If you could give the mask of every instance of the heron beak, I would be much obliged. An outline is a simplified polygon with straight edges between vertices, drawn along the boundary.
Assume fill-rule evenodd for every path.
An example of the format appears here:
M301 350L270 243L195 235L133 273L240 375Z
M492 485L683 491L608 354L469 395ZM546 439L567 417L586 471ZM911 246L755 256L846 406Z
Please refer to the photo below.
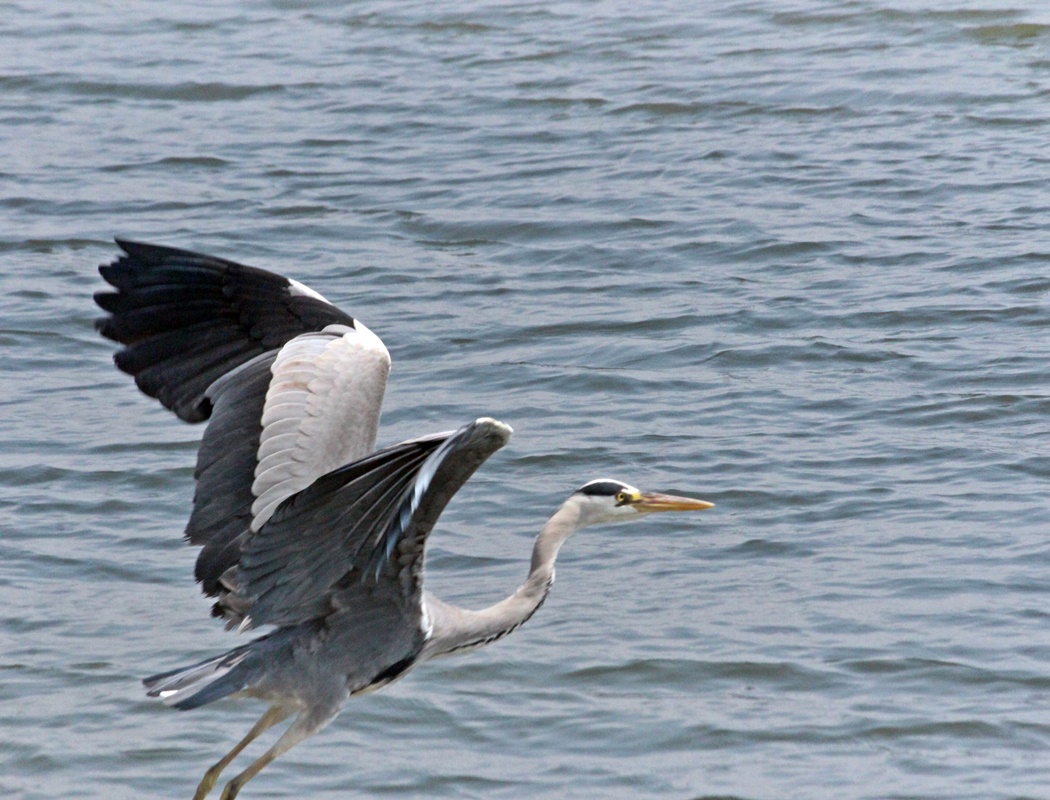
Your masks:
M637 499L630 504L639 510L650 512L675 511L697 511L712 508L715 504L702 500L669 495L652 492L642 492Z

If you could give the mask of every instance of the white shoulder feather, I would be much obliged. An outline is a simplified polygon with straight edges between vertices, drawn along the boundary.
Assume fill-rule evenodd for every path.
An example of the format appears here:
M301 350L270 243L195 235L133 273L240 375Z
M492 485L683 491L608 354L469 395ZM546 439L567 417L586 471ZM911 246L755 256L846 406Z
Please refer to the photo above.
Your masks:
M252 530L258 530L283 500L313 483L319 477L374 450L382 402L390 367L390 356L379 338L356 320L355 326L329 325L322 332L303 334L288 342L280 351L271 368L272 375L262 415L262 429L253 484Z

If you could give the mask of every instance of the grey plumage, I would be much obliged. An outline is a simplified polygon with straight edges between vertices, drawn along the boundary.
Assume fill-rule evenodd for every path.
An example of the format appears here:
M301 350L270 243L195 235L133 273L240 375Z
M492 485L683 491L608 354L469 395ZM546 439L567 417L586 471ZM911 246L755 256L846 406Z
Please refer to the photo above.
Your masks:
M212 612L240 630L273 625L274 630L219 656L145 679L148 694L186 710L238 693L262 698L270 708L248 734L205 774L194 797L202 800L223 770L257 735L294 714L296 718L272 748L226 785L222 798L229 800L269 762L328 723L351 695L385 686L429 658L474 648L502 638L528 620L548 595L560 546L576 531L587 525L636 518L646 512L708 508L704 501L645 493L615 480L593 481L570 495L538 534L525 582L506 599L478 612L457 608L426 592L423 579L426 540L446 504L475 470L510 438L510 427L484 417L451 432L427 436L373 450L390 362L385 346L367 328L301 284L269 272L186 251L117 240L125 254L99 271L117 291L97 293L96 301L109 315L99 321L100 333L124 345L114 360L146 392L189 423L209 420L198 455L193 509L185 533L189 542L202 548L194 571L204 593L217 599Z

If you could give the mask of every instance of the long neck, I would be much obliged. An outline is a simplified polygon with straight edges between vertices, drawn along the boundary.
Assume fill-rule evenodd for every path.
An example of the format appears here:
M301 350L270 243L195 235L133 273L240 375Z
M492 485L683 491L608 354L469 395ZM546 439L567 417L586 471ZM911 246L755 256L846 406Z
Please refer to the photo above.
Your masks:
M570 497L543 527L534 544L529 573L526 579L512 595L483 610L473 611L455 607L427 593L425 602L432 626L431 636L424 648L423 657L433 657L453 652L476 648L504 637L528 620L544 601L554 580L556 558L561 547L568 538L582 526L579 506Z

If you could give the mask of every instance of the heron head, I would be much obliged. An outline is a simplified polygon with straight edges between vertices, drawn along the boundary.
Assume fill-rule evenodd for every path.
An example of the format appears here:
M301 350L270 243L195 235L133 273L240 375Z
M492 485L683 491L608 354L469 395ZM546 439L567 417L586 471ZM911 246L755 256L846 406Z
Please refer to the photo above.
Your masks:
M586 525L635 519L647 513L666 511L697 511L713 507L712 503L696 499L643 491L619 481L610 479L597 479L589 482L576 491L573 496L581 508L582 519Z

